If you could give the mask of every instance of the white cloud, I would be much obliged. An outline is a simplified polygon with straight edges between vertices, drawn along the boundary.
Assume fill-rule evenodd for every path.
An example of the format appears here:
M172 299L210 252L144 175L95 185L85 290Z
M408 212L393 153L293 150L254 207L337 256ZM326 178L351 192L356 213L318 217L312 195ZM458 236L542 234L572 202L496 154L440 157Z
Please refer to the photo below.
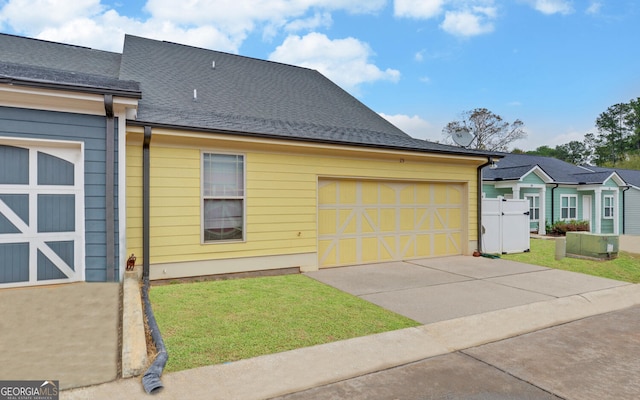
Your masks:
M495 18L496 12L494 8L483 8L477 7L472 10L454 11L446 11L444 20L440 26L444 31L457 36L474 36L492 32L495 28L489 20Z
M4 20L7 24L11 26L17 31L32 34L51 26L57 26L65 24L68 21L95 16L101 13L104 9L99 0L78 0L70 1L48 0L8 0L0 10L0 21Z
M573 6L571 1L567 0L528 0L536 10L548 15L559 13L562 14L569 14L574 12Z
M394 5L394 15L397 17L404 17L420 19L428 19L441 14L445 0L395 0Z
M427 121L416 115L412 116L400 114L393 115L389 115L382 113L378 113L384 118L411 136L415 138L423 139L433 141L439 140L438 136L429 131L432 130L432 125Z
M394 7L394 16L401 17L419 19L427 19L439 17L444 14L440 27L446 32L456 36L473 36L492 32L494 28L492 21L496 19L498 15L497 9L494 5L494 0L395 0ZM422 60L423 54L417 53L416 57L418 61Z
M332 22L332 18L331 14L327 12L321 13L316 13L311 17L302 19L298 19L291 22L286 25L285 29L290 32L294 32L298 31L305 30L309 31L321 27L327 27L331 26Z
M376 13L386 5L386 0L189 0L176 5L175 0L148 0L145 6L148 19L134 19L121 15L114 9L96 0L0 0L0 24L11 29L14 33L50 40L60 41L120 52L123 32L231 52L236 52L249 34L261 29L266 37L272 36L274 32L283 28L291 31L308 30L329 26L331 22L331 12L340 11L351 13Z
M599 13L602 7L602 3L599 1L593 1L586 10L586 13L594 15Z
M382 70L373 64L369 60L373 53L367 44L353 38L331 40L326 35L318 33L310 33L304 36L291 35L268 56L270 60L296 65L317 70L348 91L357 92L359 85L363 83L384 80L395 82L400 78L400 72L393 69Z

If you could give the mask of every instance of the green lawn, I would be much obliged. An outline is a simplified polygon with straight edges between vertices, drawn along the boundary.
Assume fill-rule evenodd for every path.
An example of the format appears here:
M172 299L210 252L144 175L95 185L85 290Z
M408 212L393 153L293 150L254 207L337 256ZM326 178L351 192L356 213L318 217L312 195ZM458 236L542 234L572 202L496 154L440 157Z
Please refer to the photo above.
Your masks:
M607 278L636 283L640 283L640 255L620 252L618 258L608 261L598 261L570 258L566 257L560 260L555 260L555 240L530 239L531 251L527 253L512 254L500 256L505 259L517 261L559 269L583 273Z
M391 312L302 275L287 275L281 276L177 284L151 287L150 294L153 309L169 354L166 371L174 371L227 362L319 344L419 325L417 322Z

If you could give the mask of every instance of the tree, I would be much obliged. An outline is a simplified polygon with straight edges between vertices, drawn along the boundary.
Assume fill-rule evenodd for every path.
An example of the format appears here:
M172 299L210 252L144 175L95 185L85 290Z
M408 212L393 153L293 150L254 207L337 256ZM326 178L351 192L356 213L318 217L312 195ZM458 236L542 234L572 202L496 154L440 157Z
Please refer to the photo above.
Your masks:
M468 132L474 136L474 140L468 147L482 150L497 151L507 151L510 144L515 141L526 137L526 133L523 129L524 123L517 118L513 123L504 122L502 117L492 112L485 108L477 108L473 110L462 112L462 120L449 122L442 130L446 142L453 143L452 139L452 135L457 132L462 131Z
M606 111L600 114L596 120L596 125L599 133L596 141L597 145L596 153L600 162L608 162L615 166L616 162L623 159L625 154L628 149L628 139L630 130L626 123L628 117L627 115L630 111L630 106L624 103L620 103L609 107Z
M565 144L556 146L556 150L560 153L558 158L564 161L577 165L586 164L590 162L592 157L590 150L585 143L578 141L571 141Z

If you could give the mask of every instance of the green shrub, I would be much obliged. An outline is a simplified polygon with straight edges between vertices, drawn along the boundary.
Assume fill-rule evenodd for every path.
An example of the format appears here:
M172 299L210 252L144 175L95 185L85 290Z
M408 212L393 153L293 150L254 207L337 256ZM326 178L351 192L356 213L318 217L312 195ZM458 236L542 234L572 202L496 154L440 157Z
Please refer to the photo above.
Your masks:
M565 236L567 232L584 231L589 232L590 230L589 221L575 220L569 220L567 221L558 221L553 224L547 224L546 231L549 235Z

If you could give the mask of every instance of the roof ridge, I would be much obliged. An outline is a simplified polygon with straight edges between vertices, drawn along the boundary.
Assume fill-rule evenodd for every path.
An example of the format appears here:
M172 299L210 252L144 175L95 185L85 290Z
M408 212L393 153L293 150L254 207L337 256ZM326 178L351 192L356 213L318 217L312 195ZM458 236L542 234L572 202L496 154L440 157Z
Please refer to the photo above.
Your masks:
M126 42L126 37L131 37L159 43L164 43L172 45L180 46L195 50L213 52L221 54L228 56L237 57L245 59L274 64L297 68L320 73L316 69L270 60L234 53L219 50L191 45L170 41L166 40L162 40L152 39L140 36L129 34L125 34L125 44Z

